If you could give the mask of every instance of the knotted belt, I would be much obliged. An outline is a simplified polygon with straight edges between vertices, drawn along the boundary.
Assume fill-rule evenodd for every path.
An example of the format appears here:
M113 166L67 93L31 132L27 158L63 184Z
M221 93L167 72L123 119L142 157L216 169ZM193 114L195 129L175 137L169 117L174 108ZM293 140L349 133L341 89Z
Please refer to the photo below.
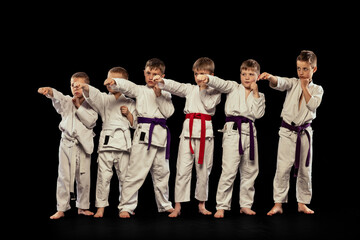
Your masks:
M241 124L244 123L249 123L250 131L250 160L254 160L254 140L253 125L253 121L245 117L241 116L228 116L225 121L228 122L233 122L237 123L238 130L239 134L239 154L242 155L244 154L243 147L242 149L241 134Z
M63 145L70 149L70 189L69 187L70 193L74 193L75 187L76 170L77 160L80 156L79 146L79 142L76 138L68 136L68 135L64 133L61 134ZM80 173L85 172L84 166L83 165L85 164L81 164L81 161L79 161L79 165ZM71 196L71 200L76 200L75 195Z
M138 117L138 123L146 123L150 124L149 135L148 142L148 146L147 150L149 150L151 143L152 139L152 135L153 131L155 125L159 125L167 129L167 136L166 155L166 159L169 159L170 155L170 144L171 138L170 131L166 124L166 119L164 118L154 118Z
M196 113L188 113L190 114L186 114L186 119L189 119L189 130L190 138L189 142L190 148L191 153L194 154L194 152L191 143L192 132L193 126L193 122L194 118L197 119L201 119L201 129L200 142L200 146L199 155L198 164L203 164L203 162L205 147L206 127L205 121L211 121L211 116L206 114Z
M300 158L301 138L301 132L303 132L304 131L307 136L309 143L309 147L306 160L306 167L308 167L310 162L310 135L308 131L305 129L311 125L310 123L306 123L300 126L294 126L289 124L284 121L282 121L281 126L297 133L296 149L295 156L295 164L294 162L295 171L294 175L296 178L300 162Z
M129 149L131 148L131 138L130 131L129 127L121 125L120 124L115 122L116 121L111 121L109 122L104 122L102 125L102 130L110 130L110 135L108 136L114 137L115 132L118 130L119 130L123 131L124 135L124 139L126 143L126 148Z

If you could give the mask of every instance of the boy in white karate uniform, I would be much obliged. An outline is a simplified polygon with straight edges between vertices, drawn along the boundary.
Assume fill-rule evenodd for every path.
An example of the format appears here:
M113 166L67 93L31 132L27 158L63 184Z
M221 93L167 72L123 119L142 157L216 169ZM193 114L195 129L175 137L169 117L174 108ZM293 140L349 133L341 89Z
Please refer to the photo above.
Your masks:
M78 87L78 82L83 83L89 83L89 78L87 74L83 72L79 72L72 75L71 80L71 91L74 97L68 96L64 96L61 92L49 87L38 88L38 92L50 98L56 111L60 114L62 119L58 127L62 132L59 151L59 160L57 186L56 196L57 200L57 212L50 217L52 219L58 219L65 216L64 212L70 209L70 197L74 190L74 184L76 180L77 192L76 206L78 209L78 214L89 215L95 214L88 210L90 206L89 198L90 196L90 171L91 155L94 146L93 139L94 136L93 129L95 127L98 115L85 100L82 93L82 89Z
M99 140L98 151L98 169L96 187L96 198L95 205L98 209L94 217L99 218L103 217L104 211L109 204L108 199L110 188L110 183L113 173L112 167L114 166L119 180L119 191L121 194L121 190L128 166L131 146L131 138L130 127L133 127L134 121L136 117L135 105L135 101L126 97L120 92L116 92L107 86L109 93L102 93L97 89L87 84L80 84L83 89L83 94L86 100L101 117L103 122L102 129ZM121 78L128 79L128 73L123 67L114 67L108 71L108 78Z
M194 77L197 85L179 83L173 80L163 79L159 76L156 76L156 80L159 84L159 87L175 95L186 98L184 112L186 115L180 139L177 162L177 171L175 187L175 209L168 217L176 217L180 215L181 207L181 202L190 202L191 179L193 163L195 158L195 166L197 178L195 193L195 197L199 202L199 212L205 215L213 214L205 208L205 203L208 199L208 189L209 177L213 163L214 138L211 117L215 114L216 106L221 101L221 93L208 86L201 80L197 77L203 74L209 74L213 75L215 66L213 61L208 58L204 57L198 59L193 66Z
M312 138L313 132L310 124L316 116L316 110L319 106L321 102L323 94L323 89L321 86L314 84L312 78L317 69L317 56L311 51L303 50L297 58L297 70L298 78L289 78L277 77L265 72L260 75L258 79L265 79L269 80L271 88L282 91L287 91L281 114L282 122L279 133L279 140L276 172L273 185L273 194L275 206L266 214L270 216L283 212L282 204L288 202L289 178L292 167L294 164L294 172L297 177L296 190L296 194L298 205L298 211L308 214L312 214L315 212L305 205L310 204L312 193L311 171L312 167Z
M168 184L170 172L169 165L170 132L166 124L166 119L170 117L174 112L174 106L173 106L170 93L160 89L154 80L154 76L159 75L165 77L165 65L161 60L154 58L146 62L144 73L146 85L137 85L125 79L119 78L110 78L105 81L103 85L110 85L114 90L119 91L128 96L136 99L136 109L138 116L136 129L134 133L133 143L130 155L129 167L123 184L123 188L121 194L121 200L119 206L119 218L129 218L130 214L134 214L134 211L137 205L137 192L143 184L149 172L151 173L154 187L156 203L159 212L173 212L172 203L168 200L169 196L169 191Z
M240 189L239 194L240 212L249 215L253 215L257 214L251 208L253 203L255 191L254 185L258 172L258 149L256 133L256 129L254 124L255 120L261 118L265 112L265 95L259 92L256 82L260 72L260 65L254 59L250 59L243 62L240 68L240 74L241 84L235 81L226 81L216 77L208 75L203 77L206 84L218 90L223 93L227 93L227 97L225 107L226 122L223 131L223 142L222 171L218 186L216 198L217 203L216 207L217 211L214 215L215 218L224 218L224 210L230 210L234 181L239 170L240 174Z

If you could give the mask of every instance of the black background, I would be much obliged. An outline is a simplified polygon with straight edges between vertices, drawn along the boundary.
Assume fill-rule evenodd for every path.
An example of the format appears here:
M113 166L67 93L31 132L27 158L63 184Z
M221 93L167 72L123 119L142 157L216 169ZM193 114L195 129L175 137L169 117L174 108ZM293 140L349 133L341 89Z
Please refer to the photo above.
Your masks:
M197 7L174 4L166 6L155 3L141 6L108 6L101 8L94 4L89 8L70 6L43 6L43 10L25 12L22 21L12 28L9 42L17 41L15 45L6 45L13 54L8 61L14 70L10 68L18 83L15 87L25 92L22 96L23 101L16 111L22 124L17 135L17 150L21 157L21 181L13 181L11 192L28 210L41 219L46 219L56 211L56 186L59 142L61 133L58 128L61 118L55 111L49 99L36 93L39 87L49 86L70 95L70 78L73 73L84 70L90 77L91 84L105 92L103 84L109 69L115 66L123 66L129 73L129 79L138 84L145 84L143 73L145 62L154 57L162 59L166 66L165 77L182 82L195 83L191 65L200 57L210 57L215 63L215 75L225 79L240 81L240 65L245 59L253 58L259 62L262 72L288 77L296 77L296 58L302 49L314 50L318 58L318 70L312 79L324 88L324 96L312 126L314 130L313 149L313 198L310 206L319 214L332 212L357 212L358 158L355 154L357 147L357 100L356 57L357 49L353 24L354 16L338 6L274 6L284 8L276 12L265 6L260 10L256 4L233 6L208 4ZM275 172L280 116L285 93L270 89L267 82L263 81L259 84L259 91L265 94L266 102L265 116L255 122L258 134L260 172L255 184L256 191L253 209L262 216L273 206L272 183ZM221 173L222 135L215 130L222 128L225 117L224 112L225 94L217 107L213 122L215 138L214 163L210 178L208 209L214 212L216 204L215 200L217 185ZM175 112L167 121L172 134L170 168L170 200L174 203L174 189L178 143L184 117L183 110L185 99L173 96ZM157 214L150 174L139 193L139 202L135 215ZM96 211L94 204L97 164L96 148L101 127L100 117L94 131L97 135L94 139L95 144L91 168L91 210ZM115 174L111 183L110 206L106 211L116 215L118 201L117 178ZM193 171L192 202L183 204L184 211L189 215L196 214L196 201L194 197L195 171ZM296 213L295 179L291 179L288 211ZM233 193L232 212L239 212L238 200L239 180L237 176ZM20 163L11 162L13 169Z

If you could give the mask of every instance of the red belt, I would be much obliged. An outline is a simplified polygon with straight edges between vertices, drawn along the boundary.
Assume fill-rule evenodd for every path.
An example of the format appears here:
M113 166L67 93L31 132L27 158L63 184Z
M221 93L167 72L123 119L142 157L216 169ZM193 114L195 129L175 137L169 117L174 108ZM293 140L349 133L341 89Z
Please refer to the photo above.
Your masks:
M186 119L190 119L189 124L190 138L189 142L191 153L194 154L194 152L191 144L191 140L193 124L193 119L201 119L201 127L200 146L199 157L198 162L199 164L203 164L203 162L205 146L206 127L205 122L206 120L209 121L211 120L211 116L206 114L196 113L189 113L191 114L186 114Z

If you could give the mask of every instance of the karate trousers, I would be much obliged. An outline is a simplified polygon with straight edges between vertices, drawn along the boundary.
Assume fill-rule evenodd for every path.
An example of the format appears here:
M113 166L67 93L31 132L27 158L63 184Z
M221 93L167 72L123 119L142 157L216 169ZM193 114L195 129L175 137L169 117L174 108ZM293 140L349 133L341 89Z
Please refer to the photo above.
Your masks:
M91 156L90 154L86 154L81 145L75 140L72 141L64 138L62 138L60 143L59 152L59 162L58 169L57 188L56 192L57 206L57 211L62 211L64 212L70 209L70 192L74 192L74 182L76 181L77 192L76 207L82 209L89 209L90 205L89 199L90 197L90 172Z
M229 130L224 132L223 139L222 171L218 185L216 200L217 204L215 209L231 210L231 203L234 183L238 170L240 174L239 206L241 207L251 208L254 200L254 196L255 192L254 183L258 173L258 145L256 136L254 136L254 160L250 160L250 136L246 134L242 133L241 139L244 152L244 156L239 154L239 134L237 130Z
M191 183L192 170L194 163L195 158L196 179L195 198L200 201L208 201L209 176L212 168L213 163L213 159L214 141L212 137L207 137L205 140L205 144L204 159L202 164L198 163L199 154L200 146L200 138L191 138L192 147L194 151L194 155L190 152L189 142L190 138L181 136L179 146L177 162L177 170L175 184L175 202L186 202L190 201Z
M295 161L295 153L296 149L297 133L289 130L283 127L280 127L279 134L279 140L276 172L273 184L273 197L275 203L285 203L288 201L288 197L290 173ZM311 126L306 129L309 133L310 137L310 146L308 138L304 132L301 133L300 163L297 175L296 188L296 197L298 202L306 204L310 203L312 196L312 182L311 178L312 166L312 140L313 132ZM305 166L309 147L310 147L310 162L308 167Z
M168 200L169 196L169 189L168 184L170 173L169 164L169 160L165 159L166 147L158 147L151 145L148 151L148 143L134 143L131 150L129 164L123 185L123 188L121 194L121 199L118 208L120 212L125 211L133 214L138 202L138 191L143 184L149 172L151 173L155 195L156 204L159 212L163 212L172 208L172 203Z
M95 207L105 207L109 206L108 198L109 196L111 179L113 175L113 171L112 167L114 166L119 182L119 203L121 199L121 193L122 187L125 177L129 162L129 157L130 153L126 151L100 151L98 157L98 166L96 188L96 196Z

